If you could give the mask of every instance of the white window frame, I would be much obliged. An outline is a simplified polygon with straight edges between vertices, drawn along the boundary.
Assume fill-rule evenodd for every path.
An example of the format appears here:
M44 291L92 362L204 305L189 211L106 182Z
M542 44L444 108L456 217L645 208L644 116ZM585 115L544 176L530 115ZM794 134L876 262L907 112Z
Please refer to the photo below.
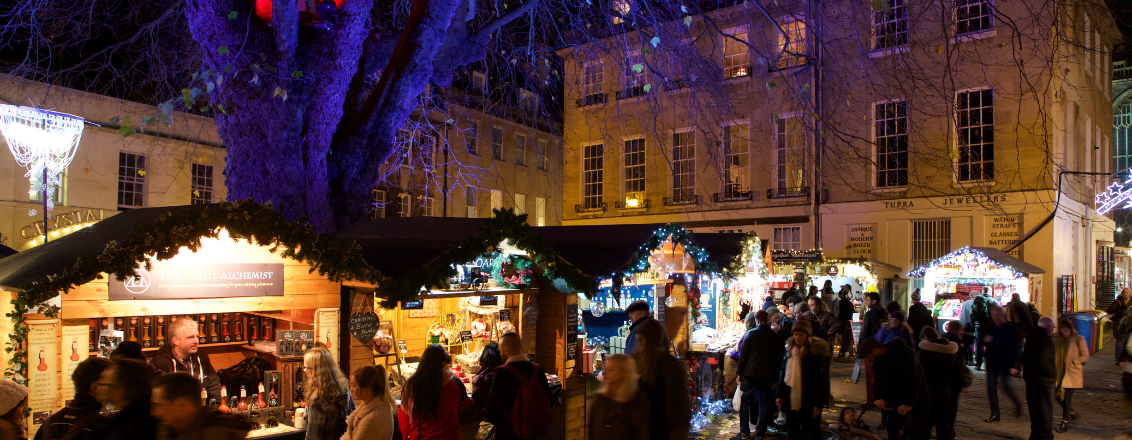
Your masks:
M725 200L745 199L752 190L752 165L751 138L750 133L751 127L748 120L730 122L723 126L720 134L722 153L724 160L721 176L722 180L721 196ZM738 153L733 145L736 140L735 133L735 127L744 127L739 129L742 145Z
M672 178L671 193L673 204L686 204L694 201L697 194L696 177L697 173L696 162L696 133L692 128L672 131ZM686 142L678 142L679 136L686 135Z
M409 193L401 193L397 196L399 197L398 216L404 218L411 217L412 207L412 199Z
M722 64L724 71L724 79L743 77L751 75L751 63L749 47L750 37L747 27L736 27L734 28L726 29L720 37L722 39L720 48L722 56Z
M535 212L536 222L535 226L546 226L546 198L542 197L536 197L535 202Z
M526 166L526 140L527 136L523 134L515 133L515 151L516 157L515 164L521 166Z
M622 190L624 200L636 199L643 202L646 197L646 177L647 173L646 162L646 139L642 136L637 136L622 139L622 152L623 160L622 164L623 182ZM635 171L639 171L639 176L635 176Z
M976 36L988 32L994 32L996 23L993 12L994 8L993 0L956 0L955 5L952 11L953 23L954 21L953 32L957 38ZM961 29L961 23L979 23L981 27L984 20L987 22L985 27L972 28L969 24ZM962 11L969 11L983 12L979 15L971 15L963 16Z
M465 189L465 206L466 210L465 213L467 218L478 218L478 194L475 188L467 187Z
M434 198L427 195L423 197L423 207L422 216L427 217L434 217L435 215L436 204Z
M491 200L491 207L492 211L503 208L503 190L493 189L490 194Z
M910 154L909 121L907 105L907 101L902 99L874 102L873 107L872 134L873 139L872 146L873 159L872 168L872 182L873 188L882 189L905 189L908 185L910 168ZM893 120L897 123L896 132L890 133L886 130L882 133L880 129L882 121L880 114L882 107L893 106L896 111L903 109L903 117L896 115L891 118L886 117L882 120ZM904 168L882 169L882 164L886 163L881 154L892 154L897 155L904 153ZM881 148L882 139L886 141L891 140L898 144L903 137L904 150L886 153L882 153ZM881 173L898 172L902 170L904 174L902 184L898 179L896 184L882 184ZM903 126L901 131L899 119L903 119ZM886 178L885 182L889 182Z
M780 29L776 26L773 31L776 35L778 57L775 61L775 70L784 70L802 66L806 64L808 51L808 33L807 24L803 16L786 15L779 18ZM787 42L783 31L793 39L789 43L789 50L797 55L790 55L783 50Z
M987 127L989 124L982 123L984 119L980 117L980 124L966 127L960 127L961 118L960 111L971 111L970 107L965 110L960 109L960 95L990 90L992 102L990 107L991 111L992 121L989 125L993 139L995 128L993 120L995 94L993 87L983 87L955 91L954 104L955 111L953 122L955 129L955 143L954 175L955 182L960 184L994 182L996 173L994 148L995 141L989 142L992 153L990 162L984 159L976 162L981 163L991 162L991 174L989 178L985 177L985 168L979 171L979 178L972 178L962 179L961 167L965 166L961 161L964 155L962 142L964 128L970 129ZM986 157L985 145L980 152L981 159ZM979 109L988 107L980 104ZM981 142L980 145L988 144L988 142ZM979 138L984 139L984 135Z
M802 196L808 183L807 166L809 158L808 150L809 146L809 140L803 114L799 113L781 114L773 121L774 144L771 149L773 169L773 190L778 197ZM797 130L791 131L783 131L779 124L785 124L787 129L791 126L789 120L796 120ZM796 136L798 140L797 145L783 147L783 142L790 143L791 136ZM790 177L786 176L792 172L797 173L796 180L792 187ZM799 163L796 155L800 155L801 159ZM797 169L791 172L791 166Z
M214 191L214 166L206 164L190 163L190 170L191 182L190 205L207 204L212 203ZM198 176L198 171L202 171L204 173Z
M119 209L132 209L144 207L147 196L147 181L146 177L148 162L146 155L120 150L119 162L117 200ZM134 159L134 167L127 164L131 155ZM140 157L141 165L136 164ZM131 205L127 202L136 202ZM130 190L125 190L128 185ZM130 196L127 201L126 195Z
M505 134L502 127L494 126L492 128L492 159L498 161L504 160L504 144Z
M521 193L517 193L514 195L515 211L516 214L527 214L526 203L526 195Z
M519 89L519 101L520 107L527 111L529 113L534 113L538 106L538 96L534 92L524 89Z
M68 169L65 168L60 175L60 181L58 186L56 186L51 196L51 199L54 205L59 206L65 205ZM29 192L29 201L43 203L42 192L38 191L33 193Z
M581 197L582 205L584 210L599 210L604 202L604 169L605 147L604 143L591 143L582 145L581 151L582 159ZM594 168L595 162L598 166ZM599 153L595 155L591 153Z
M628 49L624 61L621 78L622 84L622 90L627 90L636 87L640 87L647 83L647 69L642 51L638 49ZM640 73L636 72L632 66L639 64L643 67Z
M871 16L872 20L872 35L873 51L884 51L895 50L899 48L906 48L909 41L909 23L906 3L910 0L889 0L891 12L886 13L882 10L874 10ZM889 25L893 25L898 28L893 33L880 32ZM899 29L902 22L903 30Z
M1082 10L1083 22L1083 31L1080 39L1084 50L1085 64L1085 74L1090 77L1093 77L1094 60L1093 45L1093 32L1091 18L1088 13Z
M599 59L584 61L582 68L581 83L582 91L581 95L583 100L591 96L604 93L604 63Z
M786 226L784 227L777 227L773 228L774 250L802 250L801 226Z
M373 202L371 211L368 218L374 219L385 218L386 191L375 187L372 191L372 198Z
M481 72L472 71L472 93L483 96L487 94L488 86L486 74Z
M546 153L548 141L544 139L538 139L536 142L535 156L536 164L536 168L539 170L547 170L547 157Z

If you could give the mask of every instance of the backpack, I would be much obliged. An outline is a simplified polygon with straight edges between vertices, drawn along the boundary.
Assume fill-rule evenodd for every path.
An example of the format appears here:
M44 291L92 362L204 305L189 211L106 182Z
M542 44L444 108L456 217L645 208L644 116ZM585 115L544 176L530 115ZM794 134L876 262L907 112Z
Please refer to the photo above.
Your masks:
M989 320L989 311L984 297L975 297L972 307L972 315L971 317L974 322L981 325L987 323Z
M519 380L519 388L509 418L511 427L518 438L530 440L540 438L547 434L551 417L550 408L550 397L546 389L542 387L536 378L543 373L540 367L532 362L533 368L531 375L525 375L512 365L506 364L500 368L508 371Z

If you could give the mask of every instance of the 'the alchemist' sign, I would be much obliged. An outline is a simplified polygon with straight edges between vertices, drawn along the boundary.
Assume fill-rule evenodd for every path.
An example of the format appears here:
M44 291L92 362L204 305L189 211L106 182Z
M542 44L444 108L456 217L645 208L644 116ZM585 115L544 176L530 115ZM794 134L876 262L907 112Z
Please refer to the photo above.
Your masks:
M774 250L771 253L771 257L772 261L785 263L788 262L821 262L823 258L822 250Z
M123 281L111 276L108 285L108 296L110 300L184 299L265 296L284 296L283 264L237 263L182 264L154 262L151 270L147 271L142 267L137 270L138 276Z

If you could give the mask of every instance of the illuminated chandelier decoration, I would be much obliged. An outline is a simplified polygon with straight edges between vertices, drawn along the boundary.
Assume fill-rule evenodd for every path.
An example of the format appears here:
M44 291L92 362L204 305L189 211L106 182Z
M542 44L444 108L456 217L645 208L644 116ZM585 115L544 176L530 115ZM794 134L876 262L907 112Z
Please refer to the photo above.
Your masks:
M1123 182L1115 182L1111 185L1107 187L1106 191L1100 193L1096 195L1096 212L1100 215L1104 215L1114 209L1121 208L1132 208L1132 178L1132 174Z
M84 121L81 117L27 107L8 105L0 105L0 131L4 136L17 163L29 170L25 176L30 178L31 184L30 195L40 194L45 195L47 211L54 207L52 197L47 196L60 186L60 176L73 159L83 130Z

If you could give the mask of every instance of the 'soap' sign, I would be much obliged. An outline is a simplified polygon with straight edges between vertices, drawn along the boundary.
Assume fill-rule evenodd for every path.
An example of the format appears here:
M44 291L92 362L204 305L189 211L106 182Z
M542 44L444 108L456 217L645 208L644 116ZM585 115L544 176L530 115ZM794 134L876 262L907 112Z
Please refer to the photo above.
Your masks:
M108 285L108 296L110 300L184 299L265 296L284 296L283 264L237 263L185 264L175 264L154 262L151 270L146 271L144 267L137 268L137 276L122 281L111 275Z

